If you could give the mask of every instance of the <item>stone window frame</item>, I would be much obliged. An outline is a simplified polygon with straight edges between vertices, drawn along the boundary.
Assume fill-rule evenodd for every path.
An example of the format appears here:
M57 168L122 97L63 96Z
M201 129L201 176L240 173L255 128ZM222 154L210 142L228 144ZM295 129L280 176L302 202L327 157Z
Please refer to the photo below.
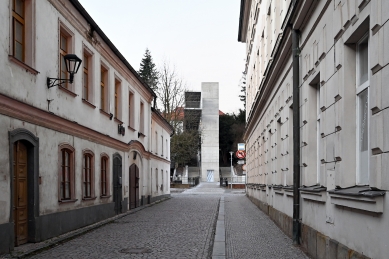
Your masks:
M95 193L95 158L94 154L91 150L87 149L82 151L82 157L82 199L85 200L95 199L96 198ZM86 167L86 159L88 158L90 159L89 164L90 168ZM89 183L90 185L89 195L87 191L87 186L85 186ZM86 170L89 170L90 175L88 178L87 175L88 171ZM89 177L89 181L88 183L88 179Z
M23 41L23 55L22 60L18 59L15 55L14 36L14 20L20 20L17 14L13 10L15 0L9 0L10 15L9 18L9 54L8 56L10 61L24 69L34 75L36 75L40 72L34 69L35 65L35 45L36 23L35 12L36 0L25 0L23 5L24 11Z
M103 198L107 198L111 196L110 193L110 172L109 157L106 153L102 153L100 156L100 197ZM103 173L103 169L102 164L103 166L103 160L107 161L106 162L105 176L105 180L103 183L103 177L104 177ZM104 194L103 192L103 185L105 183L105 188L106 190Z
M71 54L74 53L75 47L74 48L75 43L74 42L75 38L74 34L71 29L70 29L61 21L59 21L58 30L58 78L64 78L68 79L69 77L69 72L68 74L66 70L65 77L61 74L61 65L63 61L63 56L67 54ZM67 82L65 82L59 86L59 89L63 90L70 95L74 97L78 96L75 92L75 83L71 84ZM66 40L66 50L61 50L61 39L62 35Z
M61 143L58 147L58 200L60 203L75 202L78 200L75 197L75 151L74 147L67 143ZM62 198L61 191L61 184L62 186L61 176L63 172L63 168L62 167L63 163L62 159L63 155L63 151L69 151L70 156L69 157L69 164L70 162L69 168L70 172L69 174L69 178L70 192L69 190L70 195L69 199L66 199Z

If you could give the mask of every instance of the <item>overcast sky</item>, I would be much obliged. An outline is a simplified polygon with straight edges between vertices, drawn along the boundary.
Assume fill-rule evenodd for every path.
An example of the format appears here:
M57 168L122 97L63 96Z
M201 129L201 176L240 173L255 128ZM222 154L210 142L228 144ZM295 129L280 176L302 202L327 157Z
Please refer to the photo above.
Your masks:
M170 65L175 67L180 76L186 83L188 89L192 91L201 91L201 82L219 82L219 109L226 113L237 113L239 108L243 109L243 104L239 99L240 91L239 82L244 69L245 45L237 41L238 33L240 5L240 0L91 0L78 0L98 25L134 68L138 72L140 63L146 49L149 49L157 67L162 66L164 60L168 61Z

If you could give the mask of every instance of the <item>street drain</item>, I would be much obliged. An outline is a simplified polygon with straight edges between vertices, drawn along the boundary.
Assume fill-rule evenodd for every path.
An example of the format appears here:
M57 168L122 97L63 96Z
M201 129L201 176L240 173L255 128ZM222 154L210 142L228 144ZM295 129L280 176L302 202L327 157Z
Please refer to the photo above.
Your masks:
M151 249L145 248L126 248L119 250L120 253L131 254L138 254L151 253Z

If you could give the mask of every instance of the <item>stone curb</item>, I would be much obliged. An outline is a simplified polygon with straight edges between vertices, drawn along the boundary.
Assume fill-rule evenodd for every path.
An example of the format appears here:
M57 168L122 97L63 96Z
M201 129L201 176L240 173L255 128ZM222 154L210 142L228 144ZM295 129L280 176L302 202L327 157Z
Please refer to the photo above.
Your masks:
M103 226L112 222L116 220L137 212L149 207L165 201L171 199L171 195L170 197L166 197L152 203L130 210L126 212L104 220L98 222L76 230L63 234L63 235L46 240L39 243L32 244L33 247L30 248L25 251L17 251L17 248L9 254L4 255L0 256L0 258L25 258L32 255L37 254L45 250L71 240L88 232Z

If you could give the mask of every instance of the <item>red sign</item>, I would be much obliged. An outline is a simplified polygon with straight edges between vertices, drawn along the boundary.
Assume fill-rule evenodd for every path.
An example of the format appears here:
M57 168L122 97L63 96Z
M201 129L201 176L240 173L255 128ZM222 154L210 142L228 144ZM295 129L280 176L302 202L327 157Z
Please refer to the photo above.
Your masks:
M246 152L243 150L237 150L235 154L238 159L244 159L246 155Z

